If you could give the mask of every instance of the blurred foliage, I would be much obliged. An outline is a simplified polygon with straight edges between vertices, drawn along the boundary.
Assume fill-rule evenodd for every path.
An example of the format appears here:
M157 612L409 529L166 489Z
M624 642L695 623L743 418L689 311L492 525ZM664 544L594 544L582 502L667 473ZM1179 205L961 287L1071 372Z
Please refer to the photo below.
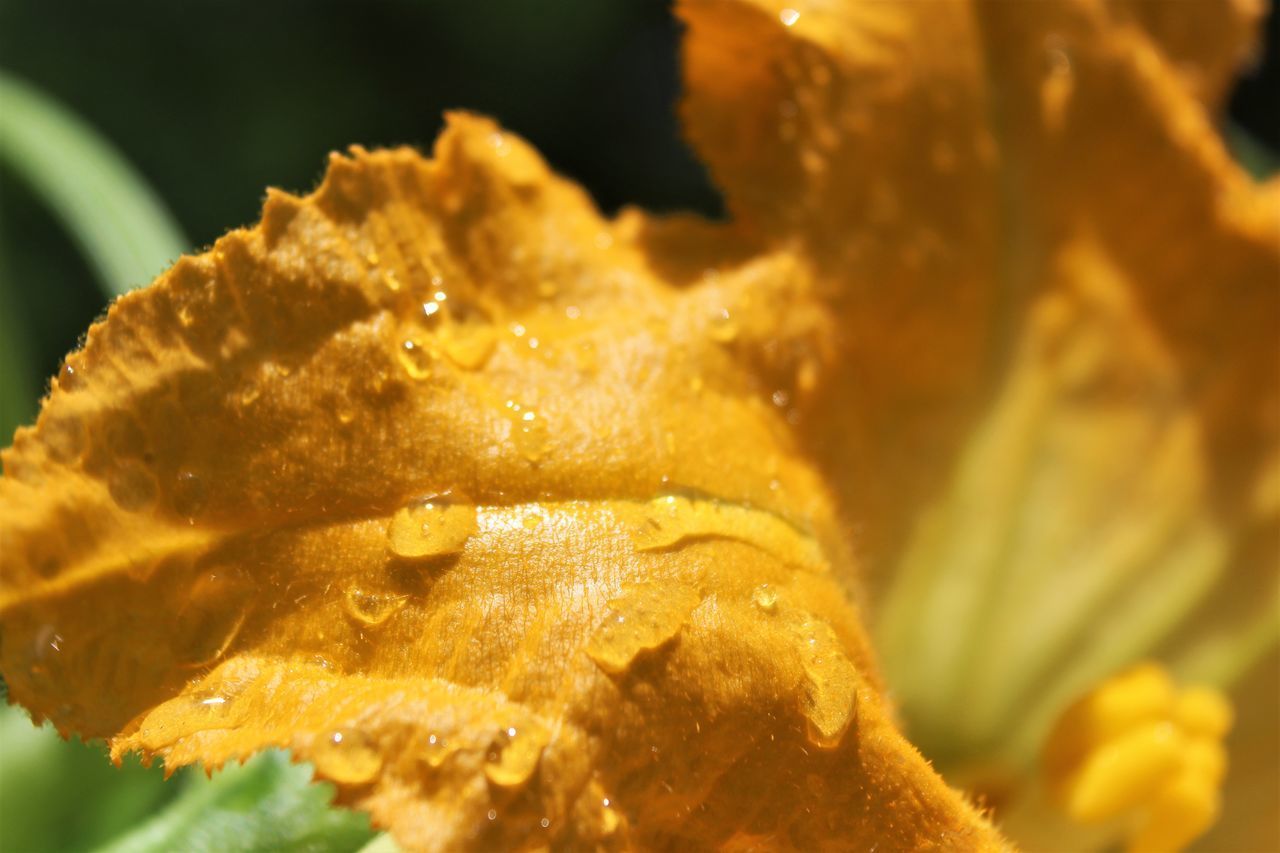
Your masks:
M177 790L177 786L165 784L159 770L145 770L133 759L117 770L106 759L104 747L62 741L51 728L34 729L25 713L13 706L0 711L0 849L7 851L81 851L94 849L164 805Z
M7 163L15 176L27 183L46 206L55 213L92 267L108 294L116 295L152 279L184 251L186 242L162 204L126 161L88 126L33 87L0 71L0 161Z
M163 811L103 849L100 853L167 853L176 849L192 853L219 853L230 850L317 853L358 850L375 835L365 814L329 807L334 791L332 784L311 784L312 771L309 766L292 764L286 753L271 751L257 756L242 766L228 766L209 778L197 773L189 774L181 792Z
M487 113L531 140L556 167L590 188L606 211L630 202L654 210L690 209L719 215L721 202L679 136L675 116L678 28L661 0L566 0L553 4L508 0L474 4L421 0L279 0L270 4L236 0L96 2L0 0L0 74L35 85L66 106L66 113L13 83L0 84L0 432L6 436L34 415L40 389L112 293L155 272L180 249L209 244L229 227L254 221L266 185L305 192L319 177L327 152L350 144L430 146L449 107ZM159 768L111 768L101 749L34 728L20 709L0 709L0 849L17 851L162 850L395 851L387 836L373 838L365 817L327 807L332 789L308 784L309 770L274 752L209 778L190 772L164 784ZM1275 171L1280 143L1279 64L1275 47L1243 80L1232 99L1228 138L1243 163L1258 175ZM1276 46L1280 21L1273 12L1267 41ZM152 191L173 210L178 224L169 224Z

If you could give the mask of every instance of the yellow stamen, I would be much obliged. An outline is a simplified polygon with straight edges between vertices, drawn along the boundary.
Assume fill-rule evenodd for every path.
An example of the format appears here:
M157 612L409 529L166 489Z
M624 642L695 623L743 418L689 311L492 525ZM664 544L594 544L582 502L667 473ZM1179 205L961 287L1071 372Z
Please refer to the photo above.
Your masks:
M1176 688L1167 673L1160 667L1147 662L1106 680L1066 710L1046 741L1043 760L1047 788L1056 805L1078 824L1096 824L1113 821L1128 825L1128 851L1171 851L1181 849L1211 826L1219 811L1219 789L1226 771L1226 752L1221 742L1232 722L1232 706L1220 692L1203 687Z

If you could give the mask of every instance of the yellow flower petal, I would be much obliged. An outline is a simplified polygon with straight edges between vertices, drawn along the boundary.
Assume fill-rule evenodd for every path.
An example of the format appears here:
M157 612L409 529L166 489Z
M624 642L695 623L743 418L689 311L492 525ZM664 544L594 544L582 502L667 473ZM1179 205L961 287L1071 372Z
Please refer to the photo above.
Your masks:
M15 699L65 730L110 738L114 756L137 749L173 768L197 761L211 767L269 746L285 746L410 848L739 844L949 846L995 849L1003 843L986 821L936 775L893 726L857 615L832 567L851 561L820 480L798 448L784 408L759 387L772 326L725 309L766 281L780 296L804 290L805 268L778 254L735 264L698 286L669 284L653 275L657 260L631 243L635 222L605 223L578 189L552 176L527 145L481 119L455 115L429 163L406 150L334 156L322 187L306 199L272 193L259 227L227 235L208 254L183 260L151 287L118 300L57 380L37 422L3 455L0 661Z

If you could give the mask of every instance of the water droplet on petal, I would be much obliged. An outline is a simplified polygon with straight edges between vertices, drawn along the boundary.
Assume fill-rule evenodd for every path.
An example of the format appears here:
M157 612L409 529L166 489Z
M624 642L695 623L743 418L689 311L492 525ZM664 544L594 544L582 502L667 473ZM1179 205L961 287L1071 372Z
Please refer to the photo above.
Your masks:
M157 491L156 479L148 467L137 461L126 460L108 473L107 484L110 495L120 508L129 511L141 511L154 503Z
M839 639L827 623L807 620L796 628L806 681L802 702L802 711L807 721L807 737L812 744L824 750L838 747L856 715L858 675L854 665L847 656Z
M246 576L235 570L220 567L197 576L181 594L176 606L177 614L176 631L169 641L171 651L180 668L195 669L210 666L224 656L241 629L248 615L252 587Z
M753 602L759 609L766 613L772 613L776 610L778 598L776 590L768 584L762 584L753 592Z
M196 473L189 471L184 471L179 473L172 491L171 501L174 511L180 516L193 523L198 515L202 512L208 501L208 495L205 483Z
M720 343L731 343L739 333L738 325L727 308L722 308L713 314L710 325L710 335L712 339Z
M441 343L444 354L456 365L466 370L475 370L483 367L493 353L496 342L492 330L486 327L472 326L451 327L442 332Z
M546 421L534 411L509 400L505 407L508 417L512 420L511 437L519 453L527 460L534 463L539 462L546 453L549 436Z
M61 389L68 392L78 389L82 384L82 370L74 364L68 359L62 366L59 372L58 379L58 384Z
M428 737L424 752L424 757L430 767L437 768L442 765L452 751L448 746L447 740L442 736L432 734Z
M485 766L485 774L491 783L508 788L523 786L530 779L536 770L544 749L549 741L549 734L546 729L537 723L525 722L519 728L510 727L505 731L504 743L498 745L498 751L492 754Z
M248 710L236 701L244 684L221 684L177 697L161 705L145 717L138 734L141 745L149 751L158 751L186 737L203 731L236 728L247 716Z
M381 769L383 761L372 740L362 732L355 729L345 728L333 732L327 736L315 741L311 757L319 775L340 784L353 785L365 784L372 780Z
M784 26L791 27L800 19L800 12L792 8L784 8L779 13L779 20Z
M350 616L365 625L373 627L381 624L405 606L408 597L403 594L395 594L365 590L358 587L351 587L345 595L345 607Z
M625 671L637 655L646 650L657 648L675 637L680 631L687 617L701 601L701 596L693 588L683 585L639 583L625 587L621 595L609 603L610 611L594 633L587 646L587 654L603 669L614 674Z
M83 423L78 417L67 415L47 417L40 425L40 434L51 458L60 463L68 464L77 460L83 454L85 433Z
M392 553L403 559L426 559L444 555L460 553L476 530L476 512L474 506L463 504L424 502L402 508L392 518L387 530L388 546Z
M422 344L412 339L406 339L397 350L397 357L405 371L410 377L416 380L426 379L430 374L431 358L430 354Z
M608 797L602 801L601 824L601 831L606 835L612 835L618 830L621 820L615 808L613 808Z

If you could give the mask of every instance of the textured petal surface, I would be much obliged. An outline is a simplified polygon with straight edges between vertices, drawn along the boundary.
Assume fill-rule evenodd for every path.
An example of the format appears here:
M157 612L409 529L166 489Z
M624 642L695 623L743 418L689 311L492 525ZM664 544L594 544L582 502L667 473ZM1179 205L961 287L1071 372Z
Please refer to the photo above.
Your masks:
M998 847L990 826L934 773L890 722L858 616L831 568L850 563L823 487L762 380L777 329L742 324L723 307L742 295L804 293L806 267L785 255L749 258L698 284L658 280L632 218L606 223L577 188L556 179L526 145L483 120L456 115L429 162L405 150L334 157L322 187L306 199L271 194L260 226L227 235L206 255L185 259L148 289L120 298L61 372L34 428L21 430L4 456L0 659L14 698L64 729L110 738L114 755L137 749L174 767L197 761L213 766L269 746L286 746L411 848L768 843L810 849L834 843ZM783 325L797 338L816 337L821 310Z
M800 421L805 445L826 468L881 602L876 614L888 676L918 743L950 768L983 761L1026 766L1063 703L1126 664L1156 651L1186 678L1228 686L1280 637L1275 598L1280 580L1280 357L1280 207L1276 185L1255 185L1230 159L1212 122L1235 69L1248 58L1262 9L1251 2L828 3L757 0L687 0L686 123L746 232L763 246L793 246L814 265L816 290L831 308L830 364Z

